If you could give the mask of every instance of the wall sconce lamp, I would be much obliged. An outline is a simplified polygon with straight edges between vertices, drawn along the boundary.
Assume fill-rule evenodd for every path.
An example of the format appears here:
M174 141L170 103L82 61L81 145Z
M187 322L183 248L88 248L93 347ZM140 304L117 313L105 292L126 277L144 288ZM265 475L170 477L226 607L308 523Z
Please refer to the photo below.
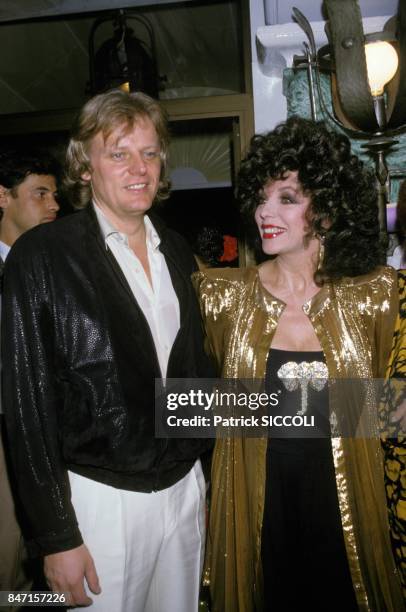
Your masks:
M386 154L396 142L393 136L406 128L406 3L400 0L396 22L396 31L386 31L364 35L360 9L357 0L323 0L328 16L326 31L329 44L317 51L311 26L305 16L296 8L292 9L294 19L307 35L308 43L304 43L305 57L294 57L294 66L306 66L309 82L312 116L317 121L316 91L323 116L338 125L351 137L365 140L363 147L374 157L378 196L379 215L382 240L387 243L386 222L386 206L389 200L389 174L385 159ZM329 109L323 97L320 76L321 71L328 71L331 75L332 98L334 115Z
M390 82L397 72L399 62L397 53L394 48L389 42L382 40L371 40L369 43L369 38L366 34L365 51L368 81L374 103L376 119L380 129L385 129L387 124L386 109L384 90L386 85Z
M89 88L91 95L119 87L125 91L142 91L156 98L158 97L159 81L156 60L156 47L153 29L147 18L139 15L133 15L121 9L117 12L96 19L91 29L89 37ZM97 51L95 51L95 35L101 25L107 22L113 22L113 36L103 42ZM126 25L129 19L135 20L142 25L148 34L149 42L149 50L145 43L134 35L134 31Z

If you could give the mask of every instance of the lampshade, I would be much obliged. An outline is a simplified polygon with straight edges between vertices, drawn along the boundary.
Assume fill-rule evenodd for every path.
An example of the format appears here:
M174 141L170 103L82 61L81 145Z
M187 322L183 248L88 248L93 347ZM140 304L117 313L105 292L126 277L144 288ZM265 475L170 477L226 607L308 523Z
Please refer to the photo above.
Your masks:
M365 46L365 51L367 67L368 80L372 95L375 96L382 95L384 90L384 86L393 78L397 70L399 61L396 51L392 45L385 41L368 42Z

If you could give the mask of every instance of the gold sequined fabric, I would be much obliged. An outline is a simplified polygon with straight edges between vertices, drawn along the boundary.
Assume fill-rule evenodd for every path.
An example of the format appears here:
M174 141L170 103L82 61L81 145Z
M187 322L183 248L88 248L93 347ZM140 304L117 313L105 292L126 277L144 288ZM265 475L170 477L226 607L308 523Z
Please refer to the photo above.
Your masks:
M341 437L333 438L332 451L336 473L337 490L349 565L360 610L393 611L403 610L403 599L391 549L384 484L383 455L380 443L377 402L372 385L360 391L350 385L347 393L331 393L330 408L337 416L337 427L356 419L359 437L352 439ZM212 465L212 496L205 577L210 586L214 612L257 612L262 610L261 532L265 489L266 438L230 438L217 440ZM352 378L369 379L383 377L390 352L391 342L398 306L396 274L392 268L382 268L362 277L344 279L334 284L326 284L313 299L304 306L322 347L330 378ZM264 378L267 357L284 304L273 296L261 285L256 267L241 269L207 270L194 275L194 282L199 295L207 333L209 347L217 362L221 375L226 378Z

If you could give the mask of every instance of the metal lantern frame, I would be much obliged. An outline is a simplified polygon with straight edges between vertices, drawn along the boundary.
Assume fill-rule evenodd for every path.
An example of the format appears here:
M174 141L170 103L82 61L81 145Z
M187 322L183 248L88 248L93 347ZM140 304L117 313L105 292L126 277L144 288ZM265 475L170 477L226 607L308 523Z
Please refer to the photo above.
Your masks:
M324 0L327 13L326 34L330 44L317 50L313 33L310 23L299 9L292 7L293 20L299 25L306 35L308 42L304 42L304 56L294 56L294 67L306 66L309 84L311 112L314 120L318 120L316 101L316 92L323 116L343 130L351 137L367 141L362 145L374 160L378 198L379 216L382 239L387 242L386 209L389 198L389 174L385 158L387 153L397 142L394 136L406 130L406 4L400 0L396 21L396 32L386 31L364 35L361 13L357 0ZM397 45L399 63L396 76L386 88L383 95L374 98L371 92L368 79L365 51L365 44L378 40L384 40ZM335 81L342 121L330 111L324 99L321 84L320 72L328 70Z

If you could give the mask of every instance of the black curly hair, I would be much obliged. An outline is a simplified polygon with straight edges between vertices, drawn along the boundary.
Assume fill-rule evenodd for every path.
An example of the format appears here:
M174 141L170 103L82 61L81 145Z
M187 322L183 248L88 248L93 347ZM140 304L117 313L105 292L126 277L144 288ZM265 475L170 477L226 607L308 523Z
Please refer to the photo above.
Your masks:
M237 187L237 195L248 241L257 254L261 251L261 242L254 214L263 197L263 189L269 181L281 179L290 171L298 171L298 180L304 193L312 199L307 216L310 237L316 235L324 240L325 251L323 264L316 274L316 282L320 285L327 280L367 273L385 261L384 247L380 239L376 190L373 174L364 168L362 161L351 152L349 139L343 135L328 129L323 122L316 122L293 116L267 134L253 136L247 156L241 165Z
M196 237L193 248L194 253L202 259L204 263L211 267L216 267L220 266L220 259L224 251L224 238L219 228L214 226L203 226L199 231Z

